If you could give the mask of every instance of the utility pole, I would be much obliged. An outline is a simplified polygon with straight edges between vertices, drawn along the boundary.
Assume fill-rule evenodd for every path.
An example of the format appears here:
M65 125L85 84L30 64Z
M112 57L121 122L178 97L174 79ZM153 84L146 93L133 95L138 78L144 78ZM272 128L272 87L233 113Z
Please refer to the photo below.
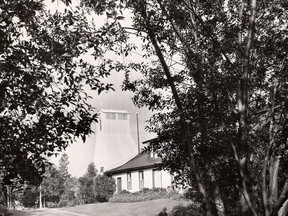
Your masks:
M42 209L43 208L42 201L42 188L40 184L39 190L40 188L39 201L39 208Z
M140 147L139 134L139 127L138 116L138 112L136 112L136 117L137 131L137 137L138 151L138 155L140 152Z

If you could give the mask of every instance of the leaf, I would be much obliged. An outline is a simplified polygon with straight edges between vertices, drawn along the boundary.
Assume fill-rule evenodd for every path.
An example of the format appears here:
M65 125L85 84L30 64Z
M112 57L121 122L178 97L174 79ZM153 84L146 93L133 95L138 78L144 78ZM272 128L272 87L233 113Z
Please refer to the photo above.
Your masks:
M126 18L123 16L118 16L117 15L116 20L124 20Z

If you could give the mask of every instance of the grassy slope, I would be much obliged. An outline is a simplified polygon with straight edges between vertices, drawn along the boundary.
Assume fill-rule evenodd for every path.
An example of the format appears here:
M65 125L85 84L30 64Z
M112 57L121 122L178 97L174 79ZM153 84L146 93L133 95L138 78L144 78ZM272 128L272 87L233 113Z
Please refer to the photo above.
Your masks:
M163 207L166 207L168 212L172 212L171 211L175 205L181 204L185 205L188 203L184 201L179 201L167 199L158 199L160 200L155 200L139 202L131 203L100 203L94 204L80 205L72 207L59 208L58 210L60 210L91 216L147 216L156 216L161 211ZM18 216L29 216L29 213L25 212L17 211L13 211L17 214L12 214Z
M99 215L104 216L153 216L157 215L161 211L163 207L166 207L169 213L173 207L179 204L187 204L186 202L167 199L158 199L160 200L155 200L139 202L131 203L107 203L91 204L71 207L69 208L63 208L59 209L71 212L79 213L91 216Z
M29 213L18 210L10 210L11 213L13 213L13 216L29 216L30 214Z

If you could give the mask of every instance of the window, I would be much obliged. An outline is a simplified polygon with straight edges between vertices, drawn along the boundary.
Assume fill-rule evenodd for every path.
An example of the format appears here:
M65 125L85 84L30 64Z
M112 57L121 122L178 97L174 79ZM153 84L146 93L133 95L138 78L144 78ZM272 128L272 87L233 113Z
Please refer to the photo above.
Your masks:
M144 188L144 175L143 171L139 171L139 187L140 189Z
M121 120L127 120L128 119L128 115L124 113L119 113L118 115L118 119Z
M127 173L127 190L131 190L132 188L132 177L131 173Z
M106 113L106 119L116 119L116 114L114 113Z

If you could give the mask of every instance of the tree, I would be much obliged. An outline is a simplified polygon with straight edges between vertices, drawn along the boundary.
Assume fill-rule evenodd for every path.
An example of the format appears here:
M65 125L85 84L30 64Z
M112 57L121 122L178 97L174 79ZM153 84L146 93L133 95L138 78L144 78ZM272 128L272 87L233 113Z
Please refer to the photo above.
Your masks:
M59 161L59 172L62 176L64 182L71 177L70 176L68 169L69 161L69 159L67 153L63 153Z
M71 177L67 179L64 186L64 191L61 195L61 200L60 198L59 205L60 207L67 206L73 206L77 204L81 204L78 193L79 187L79 183L76 177Z
M61 193L61 191L63 187L61 184L62 180L62 177L59 171L53 166L48 166L47 168L46 166L45 176L44 174L43 180L40 186L40 189L42 193L42 201L44 205L42 206L47 206L46 203L48 202L52 202L56 204L60 201Z
M98 202L107 202L113 195L116 189L115 180L111 177L109 177L105 175L101 175L99 174L94 178L93 185L93 190L95 198Z
M87 170L87 171L84 176L83 176L78 179L79 181L79 192L82 202L82 204L91 203L92 203L95 201L95 197L93 191L93 178L97 175L97 171L93 162L92 162L88 165Z
M94 162L90 162L92 163L89 163L86 174L85 174L89 179L93 179L97 174L97 170L95 166Z
M288 207L287 162L287 77L287 51L285 47L287 40L287 4L282 1L201 1L157 0L121 1L120 5L112 7L111 1L101 1L93 5L93 1L83 0L84 4L96 10L106 11L113 24L117 18L122 7L132 10L133 27L129 28L118 26L126 34L134 30L135 34L142 39L145 56L156 56L158 60L149 65L133 63L121 66L126 72L137 70L142 72L145 78L131 82L128 75L123 89L129 89L135 92L134 103L139 106L148 106L151 110L158 111L150 121L149 130L158 134L159 138L152 147L162 157L165 168L178 175L176 179L198 189L207 216L224 215L286 215ZM178 64L178 69L172 66ZM235 206L234 210L229 208Z
M57 11L53 13L45 9L42 0L17 0L13 1L5 0L0 2L0 41L0 128L0 172L4 174L3 179L3 185L12 185L15 178L22 183L40 184L43 172L47 163L47 158L64 149L79 136L85 141L85 137L92 132L90 127L92 122L97 121L97 113L87 102L89 97L85 91L89 88L100 93L112 88L111 84L101 83L100 78L108 76L113 67L109 67L109 61L101 61L103 52L111 50L119 42L126 39L108 35L108 30L112 28L107 25L96 29L95 25L90 22L85 11L79 8L74 9L67 7L63 12ZM87 62L85 56L90 51L93 57L101 62L96 66ZM67 4L72 1L66 1Z
M28 207L32 208L31 207L35 208L36 206L38 196L38 192L37 192L35 187L31 186L30 187L28 186L29 187L25 188L22 198L22 203L24 207Z

